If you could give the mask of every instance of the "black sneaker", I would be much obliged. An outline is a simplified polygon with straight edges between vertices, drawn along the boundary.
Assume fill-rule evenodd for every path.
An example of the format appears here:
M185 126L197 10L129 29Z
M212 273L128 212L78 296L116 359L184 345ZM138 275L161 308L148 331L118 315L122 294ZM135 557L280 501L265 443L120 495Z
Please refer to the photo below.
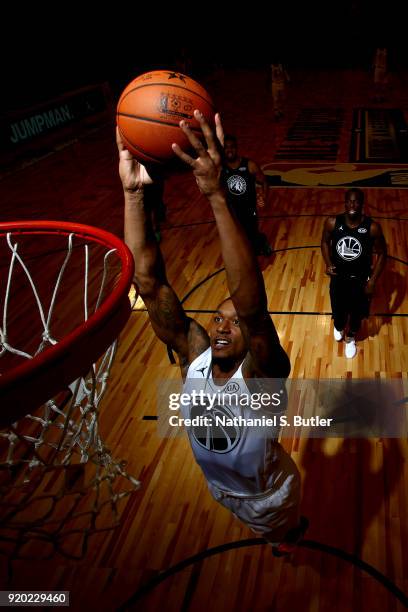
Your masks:
M283 542L276 546L273 546L272 549L273 556L278 557L287 557L293 553L296 548L298 544L302 539L309 526L309 522L307 518L301 515L298 527L291 530L287 533Z

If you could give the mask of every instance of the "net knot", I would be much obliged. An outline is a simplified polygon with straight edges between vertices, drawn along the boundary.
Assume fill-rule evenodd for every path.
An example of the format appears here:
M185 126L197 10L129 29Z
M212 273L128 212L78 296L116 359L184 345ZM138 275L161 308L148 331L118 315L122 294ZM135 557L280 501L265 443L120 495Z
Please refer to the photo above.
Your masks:
M47 329L43 331L42 336L43 343L56 344L56 340L52 338L48 329Z

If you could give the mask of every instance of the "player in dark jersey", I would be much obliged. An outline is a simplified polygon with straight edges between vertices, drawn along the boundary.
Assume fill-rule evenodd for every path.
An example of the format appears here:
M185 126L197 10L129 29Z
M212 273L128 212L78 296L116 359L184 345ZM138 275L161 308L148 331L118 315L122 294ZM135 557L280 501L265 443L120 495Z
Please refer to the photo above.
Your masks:
M264 234L260 233L258 226L257 207L264 208L267 192L267 184L266 177L257 163L251 159L238 156L236 136L226 134L224 144L224 160L222 172L222 182L226 190L228 203L232 209L245 230L250 242L258 255L271 256L272 250Z
M195 117L199 121L208 150L183 120L180 125L197 154L192 157L173 144L173 150L192 170L199 188L209 201L217 226L230 296L219 305L208 332L193 319L187 317L177 296L167 280L164 260L154 236L150 216L144 205L144 186L152 181L145 168L137 162L125 148L118 132L118 145L120 156L119 171L125 195L125 239L135 259L135 282L148 310L151 323L158 338L177 352L183 380L188 380L190 367L202 354L208 356L208 361L198 365L198 378L207 377L209 384L225 385L237 373L247 387L262 383L262 379L285 379L290 371L290 362L282 346L267 307L267 299L263 277L253 250L241 225L228 206L220 178L222 161L220 151L223 133L219 115L215 118L217 138L199 111L195 111ZM253 455L242 455L241 460L244 465L238 475L239 465L231 465L224 469L234 471L232 482L247 478L247 489L242 496L238 490L221 491L209 488L218 501L230 509L252 528L256 527L274 546L274 555L289 553L304 532L308 522L299 518L300 488L299 473L293 461L275 439L276 461L270 461L260 446L270 442L259 438L257 455L262 473L253 475L259 465L247 465ZM211 451L205 456L211 462ZM256 494L248 495L248 490Z
M353 358L357 351L355 339L363 318L368 317L370 301L377 281L385 265L387 253L386 245L381 226L363 213L364 194L360 189L354 188L345 192L345 212L334 217L328 217L324 226L321 243L322 254L326 265L326 273L331 277L330 294L334 325L334 339L340 342L344 336L346 343L345 352L346 358ZM372 266L373 252L378 255L374 267Z

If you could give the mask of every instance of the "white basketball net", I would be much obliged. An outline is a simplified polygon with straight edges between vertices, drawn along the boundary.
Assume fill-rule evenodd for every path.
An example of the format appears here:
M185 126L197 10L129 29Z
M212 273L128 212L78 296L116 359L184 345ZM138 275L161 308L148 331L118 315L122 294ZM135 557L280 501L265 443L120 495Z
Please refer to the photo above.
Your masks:
M9 559L38 557L39 548L43 558L51 557L57 551L71 558L82 558L86 552L89 536L116 527L119 519L119 501L139 487L139 482L125 471L123 462L114 460L100 437L98 424L100 402L105 391L117 345L116 340L96 364L92 364L87 376L76 380L57 396L49 400L39 409L0 432L0 554L5 554ZM10 253L10 262L5 279L0 269L0 285L4 298L0 331L0 374L6 355L29 359L58 341L54 325L55 308L67 267L72 257L80 252L84 253L83 320L87 320L89 315L90 252L88 243L74 248L74 234L68 235L65 258L56 273L49 306L45 307L28 267L18 252L19 245L13 241L12 234L7 234L7 243ZM41 321L38 345L30 352L8 339L11 319L10 298L13 285L13 273L19 265L31 288ZM100 287L92 311L97 309L103 299L112 256L117 252L113 249L106 252L103 259L103 270L98 280Z

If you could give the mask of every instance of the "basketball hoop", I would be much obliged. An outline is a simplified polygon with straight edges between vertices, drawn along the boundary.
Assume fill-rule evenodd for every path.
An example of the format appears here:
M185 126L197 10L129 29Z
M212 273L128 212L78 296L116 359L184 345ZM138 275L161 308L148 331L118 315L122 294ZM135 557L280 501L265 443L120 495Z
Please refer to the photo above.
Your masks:
M114 527L118 518L117 502L139 486L138 481L125 472L123 462L114 460L99 435L99 403L105 391L116 349L118 335L130 316L131 310L128 295L133 275L133 258L127 247L119 238L101 229L75 223L44 221L0 222L0 261L9 263L0 267L0 426L6 428L0 431L0 552L11 558L32 558L28 553L30 541L40 540L47 554L56 550L70 557L80 558L86 550L88 535ZM96 516L109 506L114 516L113 525L96 526ZM63 497L68 510L64 517L60 502ZM67 539L74 534L75 546L67 546ZM124 491L119 479L132 486ZM84 497L93 495L89 505L84 504ZM81 528L74 527L75 520L80 520Z
M12 223L0 223L0 237L8 237L11 258L10 265L15 267L17 259L22 266L22 260L18 252L18 245L11 246L11 236L42 236L51 234L68 237L68 259L72 250L72 240L74 236L97 243L115 252L122 262L122 272L115 290L95 310L91 316L85 315L84 322L56 343L47 345L47 350L40 351L33 357L31 356L9 372L3 372L0 364L0 395L1 401L0 426L13 422L54 395L89 369L89 365L94 362L115 339L130 315L128 292L132 281L133 271L133 261L130 252L119 238L103 230L84 225L63 222L29 221ZM1 347L4 354L10 349L4 342L4 328L1 332ZM49 323L43 331L45 339L50 337ZM60 285L55 285L55 292L58 292ZM61 275L66 270L61 268ZM3 310L3 324L5 319Z

